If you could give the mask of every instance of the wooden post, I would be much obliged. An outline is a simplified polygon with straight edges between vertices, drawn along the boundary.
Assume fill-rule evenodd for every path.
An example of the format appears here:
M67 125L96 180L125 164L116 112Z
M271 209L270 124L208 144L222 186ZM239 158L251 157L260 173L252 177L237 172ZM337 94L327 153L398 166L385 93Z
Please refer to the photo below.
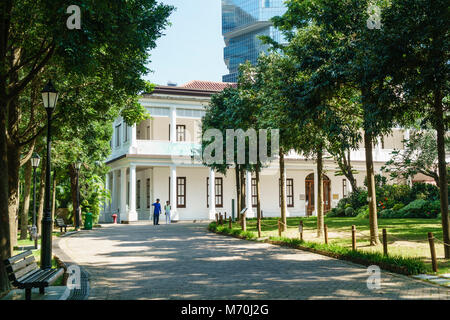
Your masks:
M434 237L432 232L429 232L428 234L428 238L430 247L432 263L432 267L434 272L438 272L438 268L437 263L436 253L434 241Z
M304 225L303 224L303 220L301 220L300 223L301 229L300 236L300 240L303 241L303 231Z
M223 217L221 213L219 213L219 224L222 225L223 225Z
M261 220L259 217L257 220L258 237L259 238L261 238Z
M328 244L328 228L326 224L324 224L324 232L325 240L325 244Z
M246 212L241 215L242 223L242 230L245 231L246 231Z
M218 218L218 214L216 213L215 215L216 219L216 223L218 223L219 219Z
M386 256L388 256L388 248L387 235L387 231L386 229L382 229L383 245L383 254Z
M229 229L232 229L232 219L233 218L229 217Z
M280 238L282 234L281 227L281 223L279 219L278 221L278 233Z
M227 213L225 211L224 215L224 219L226 222L227 218Z
M354 250L355 252L356 248L356 226L354 225L352 225L352 250Z

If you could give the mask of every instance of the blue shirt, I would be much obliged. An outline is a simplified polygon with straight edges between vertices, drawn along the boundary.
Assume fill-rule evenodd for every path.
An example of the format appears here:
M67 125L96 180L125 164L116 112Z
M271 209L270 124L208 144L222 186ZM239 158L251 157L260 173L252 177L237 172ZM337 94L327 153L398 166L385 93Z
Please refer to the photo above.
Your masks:
M160 214L161 210L161 204L159 203L155 203L151 205L155 207L154 210L154 214Z

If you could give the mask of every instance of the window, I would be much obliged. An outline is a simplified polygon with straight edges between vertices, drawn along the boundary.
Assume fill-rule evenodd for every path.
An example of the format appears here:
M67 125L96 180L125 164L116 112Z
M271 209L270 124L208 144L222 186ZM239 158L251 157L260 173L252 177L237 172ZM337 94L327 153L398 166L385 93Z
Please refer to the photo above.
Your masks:
M177 177L177 207L180 208L186 208L186 178L184 177Z
M252 178L252 207L257 207L257 185L256 178Z
M136 191L136 208L139 209L140 209L141 199L141 195L140 197L141 193L141 181L139 180L137 180Z
M219 208L222 208L223 206L223 178L219 177L220 178L215 178L215 206ZM209 208L209 182L209 177L206 178L207 184L206 182L207 194L207 207Z
M176 196L177 206L179 208L186 208L186 177L177 177L177 192ZM169 200L171 197L171 180L169 176Z
M150 197L150 181L149 177L146 181L146 195L147 209L149 209L151 204Z
M346 197L348 195L347 192L347 179L342 179L343 196L344 197Z
M294 184L293 179L286 179L286 203L287 207L294 207ZM281 179L279 179L279 205L281 208Z
M116 141L115 146L118 147L120 146L120 140L121 140L120 138L121 124L120 124L115 127L115 131Z
M141 133L140 128L137 128L136 131L136 138L137 140L141 140Z
M184 125L177 125L176 128L176 133L177 141L186 141L186 126Z

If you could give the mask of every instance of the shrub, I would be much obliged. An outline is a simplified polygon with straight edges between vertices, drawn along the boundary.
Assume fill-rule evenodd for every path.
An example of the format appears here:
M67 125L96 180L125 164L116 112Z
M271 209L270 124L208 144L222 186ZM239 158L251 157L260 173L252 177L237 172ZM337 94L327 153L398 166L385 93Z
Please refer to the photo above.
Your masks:
M345 212L343 208L338 207L337 209L336 207L336 213L337 215L335 216L340 217L341 217L345 215Z
M347 207L345 210L345 216L350 217L356 216L355 215L355 210L351 207Z
M367 205L363 207L358 210L357 218L366 219L370 218L369 217L369 209Z
M380 211L379 214L378 214L380 218L385 219L391 218L395 218L398 213L392 209L387 209Z
M339 216L337 214L337 208L333 208L326 214L328 218L329 217L335 217Z
M433 201L438 200L439 200L439 189L434 185L429 184L425 183L414 183L412 188L411 189L411 196L410 194L411 201L418 199L429 200Z
M394 205L392 209L392 210L397 211L401 209L405 206L403 203L398 203Z
M440 204L439 200L431 201L420 199L418 199L413 201L406 206L397 211L398 213L398 217L405 218L436 218L440 211Z

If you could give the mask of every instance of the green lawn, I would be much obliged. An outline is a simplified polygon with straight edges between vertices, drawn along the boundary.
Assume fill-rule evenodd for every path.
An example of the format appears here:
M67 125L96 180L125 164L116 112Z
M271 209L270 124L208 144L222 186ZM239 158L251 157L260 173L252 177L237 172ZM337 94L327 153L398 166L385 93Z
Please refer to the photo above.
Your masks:
M389 254L407 257L419 257L431 268L430 250L427 236L428 232L432 232L437 240L435 244L438 258L438 265L439 273L450 273L450 260L444 260L444 249L442 241L442 229L440 219L378 219L379 225L380 239L381 241L381 233L383 228L387 229L388 239L388 250ZM349 217L335 217L329 218L325 217L325 223L328 227L328 237L329 243L351 248L351 228L354 224L357 229L357 249L372 252L383 252L383 245L373 247L369 245L369 220ZM298 226L301 219L304 225L304 240L312 242L324 243L324 238L317 238L316 231L316 217L304 218L287 218L288 230L282 234L283 237L294 238L299 238ZM278 237L277 218L264 218L262 222L262 237ZM257 235L256 219L247 219L247 230ZM239 229L241 225L234 223L233 228Z

